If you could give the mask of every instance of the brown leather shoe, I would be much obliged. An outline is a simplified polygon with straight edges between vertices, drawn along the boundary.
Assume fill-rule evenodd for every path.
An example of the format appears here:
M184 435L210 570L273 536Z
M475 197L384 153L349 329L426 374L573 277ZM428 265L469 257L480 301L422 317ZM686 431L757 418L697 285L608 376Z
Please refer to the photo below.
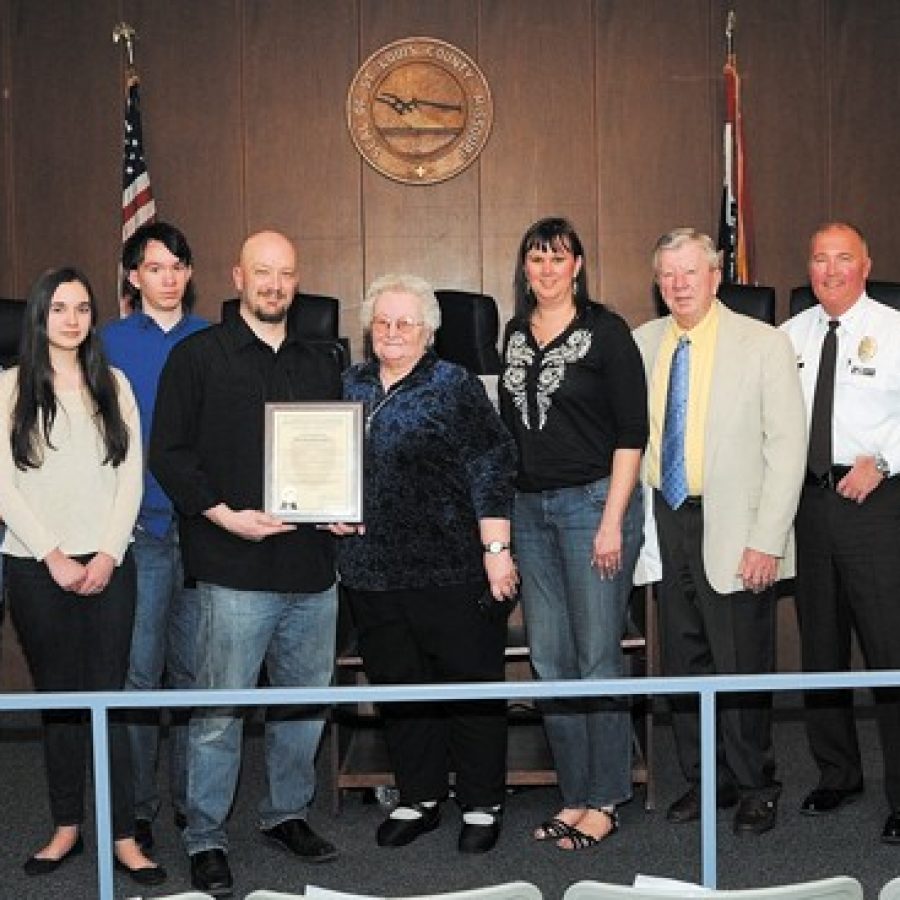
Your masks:
M747 795L741 799L734 818L733 829L735 834L762 834L770 830L775 826L777 818L777 797L763 797L755 795Z

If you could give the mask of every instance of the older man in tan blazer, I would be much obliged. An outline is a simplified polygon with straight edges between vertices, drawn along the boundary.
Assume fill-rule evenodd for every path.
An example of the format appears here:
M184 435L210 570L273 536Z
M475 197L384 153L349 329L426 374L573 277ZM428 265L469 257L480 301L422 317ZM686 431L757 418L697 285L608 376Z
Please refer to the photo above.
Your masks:
M634 334L644 360L649 386L650 438L645 459L645 479L651 487L663 569L659 603L662 665L666 675L748 674L774 670L776 649L776 580L793 575L791 529L805 470L806 446L805 410L792 345L777 329L731 311L715 298L721 276L718 255L709 236L681 227L659 238L653 255L655 277L670 315L642 326ZM763 833L775 825L780 788L771 754L771 697L726 695L720 699L717 738L717 795L720 808L738 805L733 824L736 833ZM673 697L673 725L681 767L691 787L668 809L668 820L681 824L699 818L699 726L695 697Z

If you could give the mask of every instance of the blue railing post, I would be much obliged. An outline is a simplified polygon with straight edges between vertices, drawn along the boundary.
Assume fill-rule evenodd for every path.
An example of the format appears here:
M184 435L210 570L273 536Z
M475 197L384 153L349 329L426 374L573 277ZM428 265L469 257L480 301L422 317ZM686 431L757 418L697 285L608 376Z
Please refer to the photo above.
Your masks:
M714 689L706 687L700 691L701 809L701 861L702 883L704 887L715 889L717 885L716 861L717 857L716 834L717 822L716 718L716 694Z
M95 803L97 826L98 873L100 900L114 900L113 869L113 844L111 820L111 802L109 753L108 736L108 707L102 702L92 702L90 707L92 731L95 793Z

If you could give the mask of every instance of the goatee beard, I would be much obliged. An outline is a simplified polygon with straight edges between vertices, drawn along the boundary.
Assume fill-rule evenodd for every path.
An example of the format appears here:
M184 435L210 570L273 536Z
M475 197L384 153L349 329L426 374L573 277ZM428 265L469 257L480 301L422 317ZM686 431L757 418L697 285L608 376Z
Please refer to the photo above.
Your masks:
M267 312L257 307L254 311L255 316L260 322L268 324L279 324L285 320L289 309L285 308L272 312Z

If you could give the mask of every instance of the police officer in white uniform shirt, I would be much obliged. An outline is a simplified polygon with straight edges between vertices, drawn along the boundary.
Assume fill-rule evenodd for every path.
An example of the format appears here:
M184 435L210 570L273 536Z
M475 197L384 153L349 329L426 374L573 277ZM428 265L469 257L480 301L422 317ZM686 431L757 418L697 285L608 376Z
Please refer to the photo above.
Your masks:
M900 669L900 327L900 313L868 297L865 284L871 265L865 240L857 228L842 222L821 226L811 237L808 268L811 287L819 303L783 324L794 345L810 423L810 461L796 520L797 571L796 597L804 671L841 671L850 669L851 625L855 630L867 666L872 669ZM819 769L819 782L802 803L801 813L814 816L834 812L863 791L863 774L854 718L852 691L808 691L806 698L806 721L810 748ZM900 691L883 689L874 692L884 766L884 781L890 811L880 839L900 845ZM829 362L828 344L837 345Z

